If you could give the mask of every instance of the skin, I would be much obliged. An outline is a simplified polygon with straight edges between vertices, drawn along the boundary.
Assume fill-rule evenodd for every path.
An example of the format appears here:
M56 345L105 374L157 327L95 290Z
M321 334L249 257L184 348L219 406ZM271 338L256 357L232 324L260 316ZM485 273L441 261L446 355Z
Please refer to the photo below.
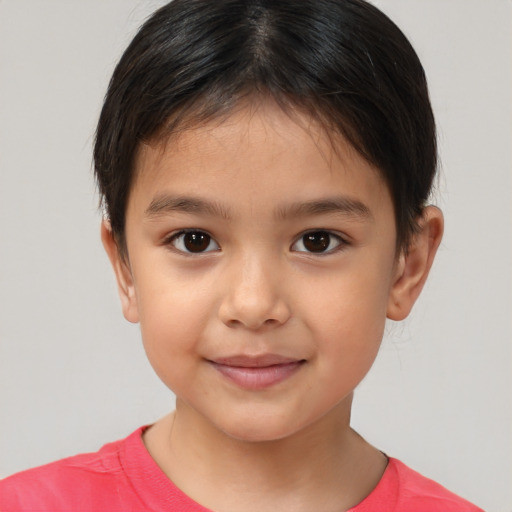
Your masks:
M393 202L380 174L340 137L334 143L315 122L299 112L291 117L271 103L242 108L227 119L188 130L168 142L140 146L136 178L131 191L126 214L126 255L120 255L107 221L102 225L102 238L116 274L124 315L130 322L139 322L146 353L157 374L176 395L176 411L145 432L144 441L150 454L174 483L200 504L219 512L263 510L346 511L371 493L385 470L387 459L349 427L353 391L371 367L380 346L386 318L401 320L407 316L424 284L442 235L443 221L440 210L428 206L407 254L396 254L396 235ZM265 356L269 354L300 362L287 378L262 389L246 389L226 377L211 361L234 356ZM186 251L184 228L208 234L206 250L191 254ZM303 234L322 231L329 244L324 252L311 252Z

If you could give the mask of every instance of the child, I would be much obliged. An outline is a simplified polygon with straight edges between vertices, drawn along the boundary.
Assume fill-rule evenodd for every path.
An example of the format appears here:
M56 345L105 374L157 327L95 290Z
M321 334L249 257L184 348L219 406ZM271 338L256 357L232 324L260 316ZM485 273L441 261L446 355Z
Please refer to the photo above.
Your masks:
M157 374L177 396L176 411L149 427L141 428L124 440L106 445L97 453L77 456L12 476L0 483L0 511L202 510L227 511L277 510L296 511L471 511L479 509L374 448L349 427L353 391L371 367L379 348L386 318L400 321L408 315L424 284L443 233L442 213L427 203L436 167L435 128L423 71L415 53L398 28L377 9L360 0L175 0L155 13L135 37L114 72L98 126L94 155L96 175L107 215L102 226L102 239L116 276L125 318L140 323L146 353Z

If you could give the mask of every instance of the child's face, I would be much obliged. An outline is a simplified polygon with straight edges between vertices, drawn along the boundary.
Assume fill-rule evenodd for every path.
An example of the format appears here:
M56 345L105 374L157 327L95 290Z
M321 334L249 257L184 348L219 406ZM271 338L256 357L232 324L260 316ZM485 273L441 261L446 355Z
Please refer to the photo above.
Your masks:
M243 110L225 121L187 131L166 145L141 147L137 165L137 176L130 195L126 218L127 264L116 261L125 316L131 321L140 321L144 344L150 361L158 375L177 396L179 405L210 425L238 439L267 440L288 436L314 423L349 414L352 391L370 369L379 347L397 273L394 212L390 194L379 173L342 140L334 152L330 138L311 120L303 116L299 125L276 107L269 105L253 111Z

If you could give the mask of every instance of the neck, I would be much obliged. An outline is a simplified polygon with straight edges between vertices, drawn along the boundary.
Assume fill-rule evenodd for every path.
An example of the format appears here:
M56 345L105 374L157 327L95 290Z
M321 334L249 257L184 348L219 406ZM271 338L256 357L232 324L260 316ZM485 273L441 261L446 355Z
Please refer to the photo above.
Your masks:
M200 504L220 512L260 510L264 507L277 511L327 510L347 510L365 498L377 484L386 466L386 458L350 428L350 404L341 404L315 423L283 439L253 442L235 439L216 428L192 408L178 400L175 413L161 420L146 432L144 440L150 454L175 485Z

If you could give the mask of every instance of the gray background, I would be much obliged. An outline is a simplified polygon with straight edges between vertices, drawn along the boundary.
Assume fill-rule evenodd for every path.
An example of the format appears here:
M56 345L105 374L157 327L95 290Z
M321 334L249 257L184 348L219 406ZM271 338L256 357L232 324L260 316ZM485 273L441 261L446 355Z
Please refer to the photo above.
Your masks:
M103 94L117 58L146 15L163 2L136 0L0 0L0 476L78 452L98 449L103 443L125 436L141 424L150 423L173 407L173 397L153 374L141 347L138 328L123 321L111 272L99 241L99 216L91 171L91 142ZM512 324L511 227L512 55L512 3L508 0L381 0L375 3L391 16L412 40L426 68L439 127L442 171L435 200L446 214L446 235L429 283L411 317L400 325L391 325L375 367L356 393L353 425L376 446L492 512L512 511Z

